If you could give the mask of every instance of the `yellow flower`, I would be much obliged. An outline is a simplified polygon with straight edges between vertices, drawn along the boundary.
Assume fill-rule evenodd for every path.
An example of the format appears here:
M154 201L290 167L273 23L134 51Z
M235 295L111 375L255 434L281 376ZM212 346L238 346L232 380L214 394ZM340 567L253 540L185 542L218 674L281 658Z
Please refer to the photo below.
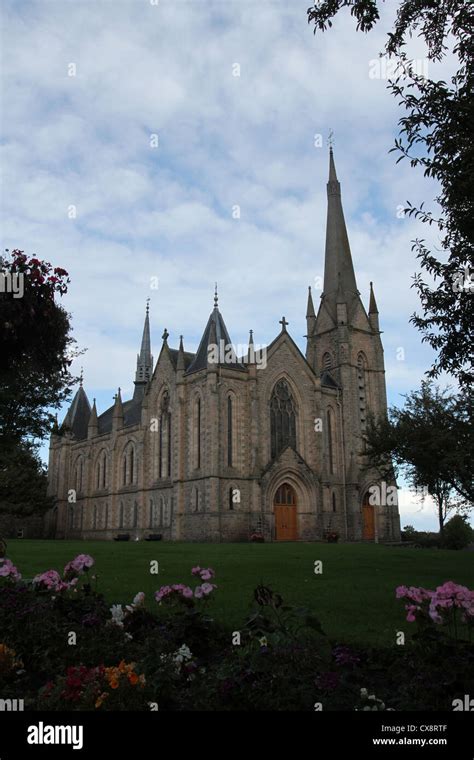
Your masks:
M95 708L100 708L105 699L108 697L108 693L106 692L102 692L97 699L95 704Z

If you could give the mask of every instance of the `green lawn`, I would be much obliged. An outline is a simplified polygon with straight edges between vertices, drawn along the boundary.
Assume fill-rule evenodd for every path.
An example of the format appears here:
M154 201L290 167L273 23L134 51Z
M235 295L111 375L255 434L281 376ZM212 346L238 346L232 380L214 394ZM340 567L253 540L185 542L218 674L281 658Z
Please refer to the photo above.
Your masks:
M99 588L110 602L130 602L137 591L144 591L153 606L152 593L161 585L178 582L191 583L190 568L196 564L215 569L218 588L210 607L213 615L237 630L249 610L254 587L261 582L269 585L283 596L285 602L309 607L318 615L325 630L331 637L351 641L393 644L396 630L412 632L414 626L405 622L403 603L395 599L394 592L397 585L421 585L431 589L448 579L474 588L474 554L470 552L402 549L373 545L332 545L319 543L259 544L201 544L179 543L9 540L7 554L26 579L50 567L61 570L65 563L79 553L90 553L96 560L95 570L99 576ZM159 560L159 575L150 575L150 560ZM323 575L313 573L315 560L323 561Z

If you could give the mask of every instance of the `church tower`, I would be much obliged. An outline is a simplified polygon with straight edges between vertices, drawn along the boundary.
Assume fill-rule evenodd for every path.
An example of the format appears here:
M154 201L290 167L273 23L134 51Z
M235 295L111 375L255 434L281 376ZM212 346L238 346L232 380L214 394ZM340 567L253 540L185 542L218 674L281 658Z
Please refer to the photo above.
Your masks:
M306 357L315 372L323 380L333 380L339 388L340 404L340 433L344 442L342 483L348 506L349 532L360 538L364 538L363 520L357 519L358 509L368 501L364 483L372 473L368 472L365 451L365 434L369 415L384 415L387 409L384 360L376 301L371 282L368 314L364 308L357 285L341 199L341 189L336 172L332 146L329 157L329 177L327 185L327 215L323 290L316 317L310 291L308 300L307 321L308 326ZM362 535L357 536L357 522L361 527Z

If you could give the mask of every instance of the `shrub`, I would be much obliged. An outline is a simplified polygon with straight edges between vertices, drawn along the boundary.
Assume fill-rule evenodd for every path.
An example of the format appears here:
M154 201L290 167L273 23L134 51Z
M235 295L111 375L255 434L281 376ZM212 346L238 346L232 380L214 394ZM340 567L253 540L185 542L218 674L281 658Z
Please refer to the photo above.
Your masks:
M470 544L473 539L473 531L468 521L467 516L458 514L454 516L448 521L444 527L442 544L443 548L457 550L466 548Z

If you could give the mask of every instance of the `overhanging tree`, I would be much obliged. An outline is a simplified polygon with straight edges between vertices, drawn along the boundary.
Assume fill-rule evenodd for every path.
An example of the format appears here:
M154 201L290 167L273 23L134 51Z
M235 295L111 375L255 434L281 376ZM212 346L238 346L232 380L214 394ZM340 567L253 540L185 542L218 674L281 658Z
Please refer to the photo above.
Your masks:
M46 474L37 454L38 444L49 432L54 422L53 411L69 398L75 379L68 371L72 360L76 354L68 313L54 299L67 291L68 275L65 270L33 257L28 257L19 249L0 257L0 275L2 282L0 295L0 511L18 514L46 511L51 504L46 495Z

